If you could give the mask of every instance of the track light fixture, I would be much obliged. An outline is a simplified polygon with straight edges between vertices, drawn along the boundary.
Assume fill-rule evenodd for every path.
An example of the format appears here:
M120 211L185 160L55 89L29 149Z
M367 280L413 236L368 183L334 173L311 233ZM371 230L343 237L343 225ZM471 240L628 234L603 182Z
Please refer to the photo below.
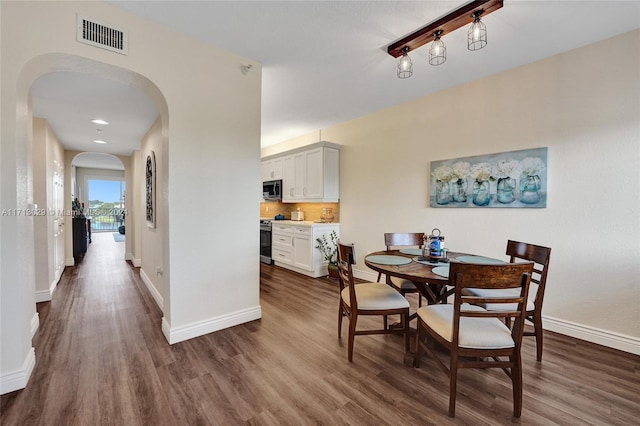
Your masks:
M485 24L481 22L480 17L484 11L478 10L473 13L474 20L468 31L468 49L472 51L479 50L487 45L487 33Z
M398 64L398 78L409 78L412 74L412 65L407 53L416 49L428 43L432 42L429 52L429 62L433 65L440 65L446 61L446 48L441 39L442 36L470 23L473 23L468 33L468 50L478 50L487 45L487 33L485 24L479 18L503 7L503 0L475 0L469 2L428 24L424 27L388 46L387 50L390 55L396 58L403 56ZM401 67L407 67L408 60L410 72L401 74Z
M442 41L440 37L442 33L442 30L438 30L434 32L434 39L429 50L429 63L435 66L443 64L446 60L446 46Z
M398 78L403 79L411 77L413 73L413 66L411 58L408 55L409 47L404 47L402 57L398 63L397 70L397 74Z

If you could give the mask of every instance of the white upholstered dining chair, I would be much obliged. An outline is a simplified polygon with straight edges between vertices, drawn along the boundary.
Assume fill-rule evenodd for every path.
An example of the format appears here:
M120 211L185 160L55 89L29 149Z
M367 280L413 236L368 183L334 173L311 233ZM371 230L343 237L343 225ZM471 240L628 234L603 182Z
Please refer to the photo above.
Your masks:
M401 294L386 284L369 282L356 284L353 275L352 266L355 262L354 248L353 244L344 244L338 241L338 259L340 294L338 321L338 338L341 339L342 322L344 315L349 319L348 340L348 361L353 362L353 355L354 339L356 335L381 334L399 333L404 335L405 353L409 348L409 303ZM358 330L356 326L359 316L370 315L384 316L400 314L402 321L402 328L391 328Z
M509 263L494 265L451 262L449 275L451 284L455 286L455 295L453 304L439 304L426 306L418 309L418 318L416 348L416 367L420 366L421 355L425 350L449 377L449 416L455 417L456 396L458 369L465 368L501 368L512 381L513 403L513 417L520 417L522 409L522 373L520 352L526 311L525 307L534 262L520 263ZM514 290L514 294L492 298L466 295L464 290L471 287L486 290ZM439 352L426 343L428 339L432 339L448 351L448 362L440 360ZM509 306L508 309L488 311L477 305L489 303ZM501 319L514 319L513 327L509 328Z

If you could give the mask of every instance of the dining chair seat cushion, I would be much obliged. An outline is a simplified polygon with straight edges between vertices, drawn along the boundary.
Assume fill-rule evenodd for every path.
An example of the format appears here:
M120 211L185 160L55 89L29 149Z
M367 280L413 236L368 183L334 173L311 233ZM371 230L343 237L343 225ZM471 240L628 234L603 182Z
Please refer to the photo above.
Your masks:
M392 309L409 308L409 302L398 292L386 284L382 283L362 283L354 286L356 293L357 306L359 310L381 310ZM342 299L347 306L350 306L349 288L347 287L342 290L341 295Z
M520 293L520 289L488 289L466 288L462 290L463 294L471 296L484 297L517 297ZM482 304L481 306L488 310L499 311L512 311L517 309L516 304L492 303ZM536 309L533 301L529 299L527 302L526 311L532 311Z
M417 289L414 283L409 280L396 277L391 277L391 281L392 285L398 289L405 290L415 290Z
M510 348L515 346L514 342L511 335L511 331L506 325L496 318L482 318L460 317L459 339L458 343L460 347L475 349L495 349ZM438 304L436 305L431 305L418 309L417 314L428 326L446 340L451 342L453 333L453 324L454 306L450 304ZM482 307L466 304L462 304L461 311L485 311Z

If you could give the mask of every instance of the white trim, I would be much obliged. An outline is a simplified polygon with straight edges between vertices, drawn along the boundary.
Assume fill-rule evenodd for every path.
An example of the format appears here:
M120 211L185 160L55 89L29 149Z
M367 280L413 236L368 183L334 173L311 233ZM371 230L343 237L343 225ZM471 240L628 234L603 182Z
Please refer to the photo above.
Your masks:
M261 319L261 308L258 304L258 306L234 312L206 320L196 322L180 327L172 328L164 316L162 320L162 330L169 344L173 344L234 326L255 320Z
M39 313L35 312L31 319L30 324L31 338L33 339L39 327Z
M27 384L35 366L35 351L33 347L31 347L23 363L22 369L5 374L0 375L0 395L4 394L25 388Z
M52 297L51 290L40 290L35 292L35 302L38 303L46 302L51 301Z
M638 355L640 355L640 338L613 332L568 321L547 316L543 316L543 327L544 329L608 347Z
M141 267L141 259L137 259L133 257L133 254L129 254L129 260L131 260L133 266L138 268Z
M369 271L365 271L353 269L353 274L355 278L363 279L364 280L370 282L376 282L377 280L377 273L375 272Z
M640 355L640 338L621 334L564 320L543 315L543 329L579 339L611 348L638 355ZM353 269L354 277L368 281L376 282L377 274L374 272L358 270Z
M140 269L140 276L143 282L152 296L158 306L163 313L163 308L164 304L163 297L160 293L156 288L143 269Z
M73 257L69 258L66 258L65 261L65 266L73 266L75 265L75 261Z
M35 292L36 303L39 303L51 301L54 292L60 279L62 274L59 275L51 284L48 290L41 290Z

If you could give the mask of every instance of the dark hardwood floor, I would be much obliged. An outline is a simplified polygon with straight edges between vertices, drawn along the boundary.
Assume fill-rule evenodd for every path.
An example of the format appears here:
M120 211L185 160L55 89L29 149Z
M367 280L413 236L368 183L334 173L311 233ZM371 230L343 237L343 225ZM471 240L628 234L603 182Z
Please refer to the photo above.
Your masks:
M535 341L527 337L524 344L524 395L522 419L512 419L511 384L502 372L490 370L461 371L458 382L457 418L447 417L448 379L427 356L418 370L404 365L402 338L394 335L356 336L353 364L347 361L346 340L337 340L337 283L326 279L312 279L272 266L261 266L261 296L263 319L169 346L161 332L161 313L141 281L138 270L122 260L123 243L115 243L110 234L96 234L82 264L66 269L51 302L38 304L41 325L34 339L37 364L26 389L0 396L0 422L4 425L279 425L283 424L424 425L434 424L615 425L639 424L640 412L640 357L551 333L546 331L543 363L535 362ZM378 319L364 319L360 325L371 324Z

